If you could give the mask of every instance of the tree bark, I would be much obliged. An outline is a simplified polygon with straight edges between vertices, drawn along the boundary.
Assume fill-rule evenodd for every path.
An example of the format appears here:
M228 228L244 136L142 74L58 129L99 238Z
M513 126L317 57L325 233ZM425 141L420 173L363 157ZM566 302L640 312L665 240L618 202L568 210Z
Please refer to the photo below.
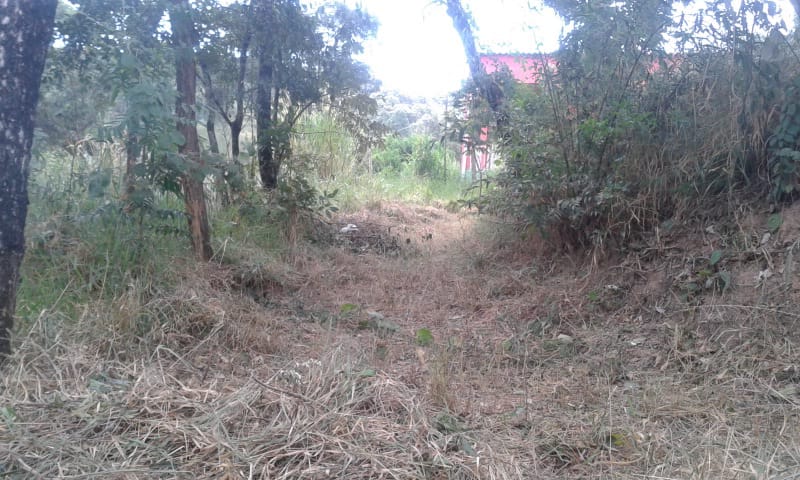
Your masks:
M219 146L216 134L216 124L215 122L216 112L210 109L208 112L208 116L206 122L206 130L209 141L209 148L211 153L217 155L220 153ZM230 199L226 182L224 176L224 169L221 165L216 169L215 180L216 192L222 205L226 207L230 205Z
M208 111L208 116L206 120L206 129L209 141L209 148L211 153L216 154L220 153L218 140L216 134L216 125L215 121L216 113L212 110Z
M210 232L203 184L204 178L203 165L199 152L199 140L197 131L195 107L196 103L196 61L194 51L196 38L189 0L172 0L169 10L176 58L176 83L178 95L176 106L177 127L186 140L179 148L179 152L186 160L186 169L180 180L183 192L193 248L198 259L205 261L210 260L213 255L210 239Z
M257 38L258 60L258 85L256 97L256 113L257 151L260 179L265 190L272 190L276 188L279 170L279 165L275 156L273 110L274 61L268 36L262 31ZM273 16L274 0L258 0L255 4L255 14L259 20L268 25L273 24L270 20Z
M0 29L0 363L10 352L10 334L13 327L21 264L25 251L25 241L24 232L29 199L27 189L36 110L47 51L51 41L57 0L0 0L0 18L2 22Z
M238 162L240 154L240 136L242 129L244 118L245 79L247 70L248 54L252 37L252 34L248 31L244 37L240 48L239 69L237 82L236 99L236 112L233 121L229 122L231 133L231 154L233 162Z

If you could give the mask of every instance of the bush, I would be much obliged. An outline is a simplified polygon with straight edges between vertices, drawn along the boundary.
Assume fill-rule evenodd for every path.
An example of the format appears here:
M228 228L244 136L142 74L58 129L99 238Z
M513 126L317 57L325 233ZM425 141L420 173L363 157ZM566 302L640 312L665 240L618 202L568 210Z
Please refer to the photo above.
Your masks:
M441 142L428 136L420 135L415 135L408 137L401 137L397 136L391 137L386 141L384 148L374 153L372 168L375 173L386 171L400 172L408 170L421 177L445 179L456 171L456 164L448 165L448 159L454 157Z
M738 11L729 11L718 1L702 14L731 29L727 32L696 23L694 35L676 35L676 42L696 42L672 55L663 51L662 34L672 12L653 12L643 8L629 8L631 2L592 2L569 7L580 11L560 12L577 21L556 57L559 66L544 72L539 85L517 85L501 75L494 81L504 87L505 99L496 129L505 166L493 180L496 186L480 199L482 207L525 228L535 226L558 246L569 248L620 248L635 236L668 218L721 214L736 207L737 199L793 200L800 190L800 103L794 86L799 64L781 35L759 36L758 31L767 32L774 28L769 15L746 1ZM758 29L743 31L735 26L756 22Z

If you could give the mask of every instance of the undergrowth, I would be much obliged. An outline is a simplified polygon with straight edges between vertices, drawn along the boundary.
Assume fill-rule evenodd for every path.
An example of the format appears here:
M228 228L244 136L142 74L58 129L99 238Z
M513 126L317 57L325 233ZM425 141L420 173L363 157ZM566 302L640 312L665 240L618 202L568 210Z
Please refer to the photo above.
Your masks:
M726 2L710 2L701 10L695 23L673 25L672 7L666 2L645 2L635 9L618 2L594 2L557 6L559 13L575 21L557 53L525 57L539 78L535 85L522 85L509 78L510 72L498 72L492 82L503 87L503 107L492 112L472 87L465 90L459 102L471 109L470 118L460 120L465 131L491 123L504 165L494 180L497 187L481 198L482 209L506 219L525 231L536 228L554 249L591 251L596 254L616 253L666 221L680 223L719 218L734 214L742 199L759 200L763 205L789 205L797 198L799 171L796 75L799 67L796 38L786 37L775 17L775 4L766 10L761 2L743 2L736 9ZM665 36L674 44L667 50Z
M374 175L366 174L339 180L332 180L320 183L327 189L336 188L339 192L336 199L338 205L345 211L354 211L369 205L376 205L389 199L423 205L448 205L458 201L469 186L469 182L456 175L443 179L432 178L416 175L412 172L406 171L399 172L391 171L385 171Z

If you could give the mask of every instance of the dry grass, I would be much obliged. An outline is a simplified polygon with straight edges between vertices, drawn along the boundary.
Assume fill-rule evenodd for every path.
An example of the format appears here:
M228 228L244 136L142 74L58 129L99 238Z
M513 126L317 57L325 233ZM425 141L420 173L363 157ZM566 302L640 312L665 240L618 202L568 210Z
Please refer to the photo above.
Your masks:
M283 263L243 255L234 266L179 266L185 283L145 300L133 293L106 307L89 305L78 322L63 322L56 312L45 313L23 338L4 372L0 404L0 469L9 478L297 478L544 479L551 478L644 479L800 479L800 336L799 283L790 248L800 237L800 225L790 222L758 254L730 253L724 261L736 284L734 290L681 297L681 274L726 240L729 251L736 240L700 235L653 238L649 247L605 268L585 258L554 259L523 253L539 246L504 244L496 226L436 209L390 204L339 220L366 226L360 241L398 237L401 249L388 255L338 242L336 247L299 247ZM418 346L415 334L422 327L434 333L434 345ZM776 274L758 284L752 277L768 263ZM758 221L732 231L760 236Z

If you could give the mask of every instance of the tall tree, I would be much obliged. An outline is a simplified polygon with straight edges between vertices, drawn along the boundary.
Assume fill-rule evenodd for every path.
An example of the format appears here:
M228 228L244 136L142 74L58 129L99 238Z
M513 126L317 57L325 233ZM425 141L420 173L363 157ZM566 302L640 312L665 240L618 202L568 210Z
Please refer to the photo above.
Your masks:
M275 160L275 137L273 117L273 100L275 77L276 50L274 42L276 35L271 32L270 26L278 26L275 20L277 4L275 0L253 0L254 10L254 17L268 25L258 36L258 66L256 100L256 106L255 110L257 135L257 153L260 178L264 189L274 189L277 185L278 174L280 166Z
M201 9L202 18L203 30L204 36L198 57L205 97L210 106L225 122L230 128L231 156L232 162L238 162L240 154L240 138L244 123L245 109L246 81L254 25L252 18L253 6L236 3L226 6L219 5L213 0L205 0L214 7ZM234 89L229 88L230 83L235 85Z
M20 267L25 251L24 233L28 202L28 192L27 187L36 108L47 51L51 41L57 0L0 0L0 18L3 24L0 30L0 358L10 353L10 332L13 327Z
M306 14L297 0L253 0L254 42L258 60L257 88L255 109L258 140L258 159L262 186L266 189L275 189L282 163L291 155L290 134L301 115L313 106L327 101L328 106L349 108L355 105L366 106L368 102L349 102L344 99L362 98L375 86L366 67L352 58L363 50L362 41L374 33L376 26L374 19L358 8L352 10L343 4L325 5L312 14Z
M210 239L210 230L208 221L203 182L205 175L200 153L196 122L196 77L197 73L194 49L196 38L189 0L172 0L169 10L176 58L176 83L178 95L176 106L177 127L185 139L178 152L183 156L185 167L180 179L189 225L193 248L196 256L202 260L209 260L213 254Z

